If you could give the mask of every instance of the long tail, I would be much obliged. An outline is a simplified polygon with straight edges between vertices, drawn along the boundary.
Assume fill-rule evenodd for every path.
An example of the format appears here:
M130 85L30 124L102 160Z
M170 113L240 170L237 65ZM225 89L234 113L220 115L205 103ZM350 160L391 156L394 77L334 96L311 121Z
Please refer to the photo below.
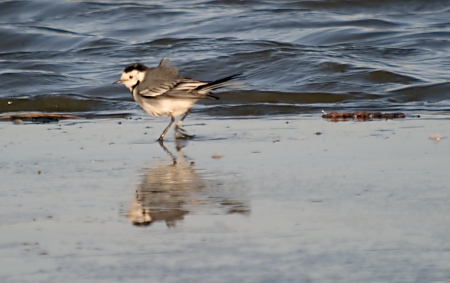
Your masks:
M229 82L230 81L242 75L243 74L236 74L227 77L216 80L200 86L195 89L196 92L200 94L208 95L209 97L218 99L218 98L207 94L216 89L226 86Z

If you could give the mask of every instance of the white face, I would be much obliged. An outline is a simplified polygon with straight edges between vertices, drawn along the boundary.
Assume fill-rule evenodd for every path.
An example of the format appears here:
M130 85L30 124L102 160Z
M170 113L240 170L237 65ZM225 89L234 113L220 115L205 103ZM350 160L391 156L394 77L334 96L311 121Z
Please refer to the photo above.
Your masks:
M144 71L133 70L131 71L122 73L121 78L115 83L121 83L125 85L131 92L134 85L135 86L139 80L140 82L144 79L145 73Z

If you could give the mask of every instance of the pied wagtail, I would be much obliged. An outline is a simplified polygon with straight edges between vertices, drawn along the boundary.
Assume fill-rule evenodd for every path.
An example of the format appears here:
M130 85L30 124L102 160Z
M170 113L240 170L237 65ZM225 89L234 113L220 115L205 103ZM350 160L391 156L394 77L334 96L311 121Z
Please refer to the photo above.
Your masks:
M169 59L161 59L158 67L150 68L140 63L134 63L126 66L119 80L113 84L124 84L131 92L135 101L148 113L156 117L163 116L168 116L171 120L169 124L163 131L158 140L162 142L163 138L174 122L176 117L183 115L181 119L176 124L175 133L177 138L189 138L193 136L187 134L185 130L181 128L182 122L190 112L194 104L200 99L218 99L217 97L210 95L211 91L222 87L229 81L240 75L240 74L230 76L210 82L201 81L180 77L177 68L169 65Z

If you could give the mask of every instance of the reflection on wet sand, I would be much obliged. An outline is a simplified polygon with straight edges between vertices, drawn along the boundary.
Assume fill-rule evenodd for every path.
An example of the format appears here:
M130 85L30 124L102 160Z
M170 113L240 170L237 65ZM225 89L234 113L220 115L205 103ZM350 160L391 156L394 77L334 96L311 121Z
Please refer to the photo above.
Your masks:
M194 161L183 154L181 150L187 144L182 144L179 140L176 145L178 156L169 151L162 142L160 145L164 151L170 156L172 160L171 164L155 166L148 169L144 174L141 181L136 190L136 197L130 208L128 216L129 221L138 226L145 226L157 221L164 221L168 227L174 227L177 221L183 220L185 215L192 212L214 214L229 214L234 213L247 214L250 210L248 201L242 200L242 184L227 181L208 178L208 174L202 170L196 169Z

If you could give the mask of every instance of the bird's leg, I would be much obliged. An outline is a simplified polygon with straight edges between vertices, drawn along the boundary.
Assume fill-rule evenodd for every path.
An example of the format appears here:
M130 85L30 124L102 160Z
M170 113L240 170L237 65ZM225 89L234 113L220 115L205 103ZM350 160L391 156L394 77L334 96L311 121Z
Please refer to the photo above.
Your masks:
M181 127L182 124L184 119L186 118L191 111L192 107L191 109L190 107L180 120L176 123L175 130L176 138L192 138L195 136L187 134L187 132L182 128Z
M170 128L174 122L175 121L175 117L171 116L171 122L169 124L164 130L160 136L158 140L159 141L161 142L161 140L162 142L165 135Z
M189 108L183 116L176 124L176 131L180 130L183 131L185 130L181 129L181 126L184 120L188 115L190 113L192 108Z

